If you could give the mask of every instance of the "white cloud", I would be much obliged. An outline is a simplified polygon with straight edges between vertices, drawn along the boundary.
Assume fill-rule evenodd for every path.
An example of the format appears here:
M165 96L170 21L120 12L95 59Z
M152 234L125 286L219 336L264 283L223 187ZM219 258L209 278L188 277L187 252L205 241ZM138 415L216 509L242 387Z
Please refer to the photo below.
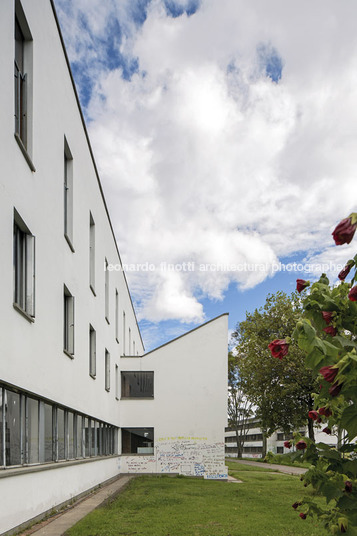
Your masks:
M357 190L355 149L357 140L357 36L355 29L357 6L353 0L338 5L331 0L301 1L298 7L285 1L204 0L193 16L169 17L160 0L149 2L147 18L142 27L133 19L132 12L137 3L91 0L82 0L74 5L68 0L56 0L71 16L63 16L70 57L89 66L96 86L86 112L90 118L89 131L124 263L153 262L158 268L161 262L206 264L273 263L280 257L302 251L308 260L335 259L337 248L330 248L332 227L355 208ZM189 322L204 320L204 312L199 301L202 295L220 300L231 281L243 288L251 288L268 276L270 271L215 271L169 272L156 269L154 273L128 273L129 283L139 303L139 317L155 321L174 318ZM112 17L119 17L123 35L119 52L130 61L138 57L139 70L128 79L123 79L121 67L111 71L105 61L94 61L107 53L102 41ZM269 52L279 54L284 67L281 80L276 83L266 76L257 50L264 44ZM75 30L83 10L91 36Z

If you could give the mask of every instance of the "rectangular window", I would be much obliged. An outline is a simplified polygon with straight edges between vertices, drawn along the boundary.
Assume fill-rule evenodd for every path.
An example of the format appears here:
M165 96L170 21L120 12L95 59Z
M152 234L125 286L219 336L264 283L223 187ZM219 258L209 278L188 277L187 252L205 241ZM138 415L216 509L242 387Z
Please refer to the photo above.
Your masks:
M46 404L45 403L44 420L45 418L44 427L44 440L45 442L44 447L45 457L44 462L51 462L54 458L54 449L53 426L52 405Z
M148 372L139 371L135 372L121 372L121 398L152 398L154 395L154 372Z
M119 368L117 364L115 366L115 393L116 399L119 399L120 395L119 390L120 386L119 381Z
M136 353L135 340L134 342L133 340L133 354L135 357Z
M96 376L96 332L92 326L90 324L89 331L89 373L94 379Z
M74 298L66 286L64 286L64 351L71 356L75 355L74 354Z
M129 354L127 355L132 355L131 344L131 330L130 326L128 331L129 337Z
M63 409L59 408L57 410L57 459L60 460L64 460L66 452L65 451L65 436L66 438L65 429L65 413Z
M14 35L15 45L14 70L14 111L15 123L14 127L15 137L25 158L29 165L32 171L36 170L31 160L32 146L31 117L32 119L32 37L21 5L18 1L16 2Z
M76 457L79 458L83 457L83 446L84 448L83 441L83 419L81 415L77 415L76 430Z
M64 143L64 235L72 251L74 251L73 244L73 158L68 145L68 144L65 138Z
M5 395L5 389L1 388L0 389L0 466L4 466L5 464L5 447L3 439L4 434L5 416L5 407L6 407L4 399Z
M154 428L122 428L122 454L154 454Z
M35 314L35 238L15 210L14 219L14 241L13 245L14 249L13 256L14 286L14 304L27 314L29 317L34 318Z
M108 262L106 258L105 261L105 317L107 322L109 323L109 277Z
M90 212L90 261L89 265L90 277L90 287L95 295L95 223L92 215Z
M117 289L116 288L115 295L115 334L116 340L119 344L119 294Z
M66 439L67 447L66 449L67 453L66 458L69 459L73 459L75 456L75 448L74 442L75 444L74 427L74 416L72 412L68 411L67 414L67 435Z
M39 463L39 405L38 401L28 397L26 399L26 443L27 447L26 452L26 459L29 464L35 463Z
M98 454L97 434L98 426L98 422L95 420L93 420L92 423L92 438L91 455L93 456L97 456Z
M125 337L126 329L126 316L124 310L123 312L123 348L122 355L126 356L126 346L125 348L126 340L126 335Z
M84 419L84 457L90 457L91 453L90 451L91 447L91 420L86 417Z
M105 351L105 388L109 393L110 389L110 354L106 349Z
M21 398L19 394L6 390L5 393L5 438L6 460L6 465L9 466L22 464L23 458L23 453L22 455L24 429L22 423L23 422L22 415L23 409L21 403Z

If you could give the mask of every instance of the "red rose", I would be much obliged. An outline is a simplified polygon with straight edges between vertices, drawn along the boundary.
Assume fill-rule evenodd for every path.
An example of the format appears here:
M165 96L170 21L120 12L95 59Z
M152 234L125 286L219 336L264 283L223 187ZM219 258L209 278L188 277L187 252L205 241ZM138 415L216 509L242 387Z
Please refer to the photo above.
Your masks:
M307 443L303 440L299 440L296 444L296 446L295 444L297 450L302 450L306 449L307 445Z
M297 279L296 282L296 289L300 294L308 285L309 287L309 282L302 279Z
M332 337L336 336L337 332L337 330L336 328L332 326L329 326L325 328L324 327L323 331L328 334L332 336Z
M333 397L337 396L340 392L342 387L342 384L338 384L336 381L329 389L328 391L331 396Z
M301 512L299 515L300 518L304 520L308 517L307 516L306 514Z
M292 445L290 441L285 441L284 443L284 447L290 449Z
M350 301L357 301L357 286L353 286L349 292L348 297Z
M313 420L316 421L319 419L319 413L317 411L313 410L308 412L308 417Z
M322 367L319 371L327 382L332 383L333 383L334 380L338 372L338 369L333 367L334 366L324 366L326 367Z
M276 339L269 344L268 347L271 352L272 356L281 360L282 358L288 354L289 345L286 341L285 339L280 340Z
M338 275L338 277L341 281L345 280L345 279L349 273L352 267L353 266L349 264L348 263Z
M330 428L327 427L322 430L322 431L327 434L330 435L332 434L330 433L332 433Z
M292 506L295 510L300 506L302 505L302 502L295 502Z
M349 244L352 240L357 227L356 223L352 224L351 216L342 220L336 227L332 234L336 245L342 245L346 243Z
M323 319L325 320L326 324L330 324L332 320L333 313L331 312L323 311L322 314Z
M325 407L322 407L318 409L319 414L324 416L328 417L332 415L332 413L330 409Z
M345 491L349 493L353 492L352 491L352 482L350 481L345 481Z

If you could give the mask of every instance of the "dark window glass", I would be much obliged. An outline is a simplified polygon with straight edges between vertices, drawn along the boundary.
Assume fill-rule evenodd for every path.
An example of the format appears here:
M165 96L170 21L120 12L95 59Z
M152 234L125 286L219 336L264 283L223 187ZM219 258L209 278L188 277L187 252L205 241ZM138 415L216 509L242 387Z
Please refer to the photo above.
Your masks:
M58 449L58 460L64 460L65 458L65 427L64 410L62 409L58 409L57 412L57 427Z
M39 463L39 405L37 400L32 399L28 397L27 400L27 434L28 456L28 463Z
M77 415L77 439L76 444L77 450L76 457L78 458L83 457L83 419L81 415Z
M91 430L90 421L91 420L86 417L84 420L84 428L85 438L84 445L85 449L84 456L89 458L90 454L91 436Z
M122 454L153 454L154 450L154 428L128 428L126 429L122 429Z
M21 425L21 416L20 395L10 391L5 391L5 398L6 426L5 431L6 453L6 466L21 464L22 461L21 450L22 445L21 436L23 432L23 428Z
M68 429L67 433L68 443L68 447L67 458L72 460L75 456L74 455L74 417L72 412L68 412Z
M51 405L45 403L44 407L45 411L44 410L45 416L44 428L45 442L44 448L45 454L45 462L49 462L54 459L53 450L54 445L53 444L53 426L52 409Z
M4 389L0 388L0 466L4 466L3 453L3 449L4 445L3 438L3 405L4 393L5 393Z
M145 372L140 371L136 372L121 372L121 396L125 398L126 397L138 398L143 397L154 397L154 372Z

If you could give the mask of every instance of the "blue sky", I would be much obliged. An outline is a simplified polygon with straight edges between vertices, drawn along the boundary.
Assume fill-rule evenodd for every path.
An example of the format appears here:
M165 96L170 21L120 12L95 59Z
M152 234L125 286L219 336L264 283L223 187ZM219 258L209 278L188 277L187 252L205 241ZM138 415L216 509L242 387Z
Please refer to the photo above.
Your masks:
M338 221L355 210L357 192L355 147L357 140L357 38L353 22L357 15L356 2L349 0L338 6L331 0L301 1L299 9L283 0L262 1L199 0L55 0L58 14L123 263L134 267L150 262L154 267L153 271L129 270L127 276L146 346L148 350L224 312L230 312L230 330L245 317L245 313L263 305L269 292L294 290L296 278L317 278L323 268L334 280L341 264L354 254L350 246L334 247L330 234ZM273 271L280 261L284 264L301 263L294 271ZM227 271L224 265L247 267ZM184 271L183 265L194 265L196 270ZM212 267L205 271L198 269L201 264ZM304 273L307 264L312 273Z

